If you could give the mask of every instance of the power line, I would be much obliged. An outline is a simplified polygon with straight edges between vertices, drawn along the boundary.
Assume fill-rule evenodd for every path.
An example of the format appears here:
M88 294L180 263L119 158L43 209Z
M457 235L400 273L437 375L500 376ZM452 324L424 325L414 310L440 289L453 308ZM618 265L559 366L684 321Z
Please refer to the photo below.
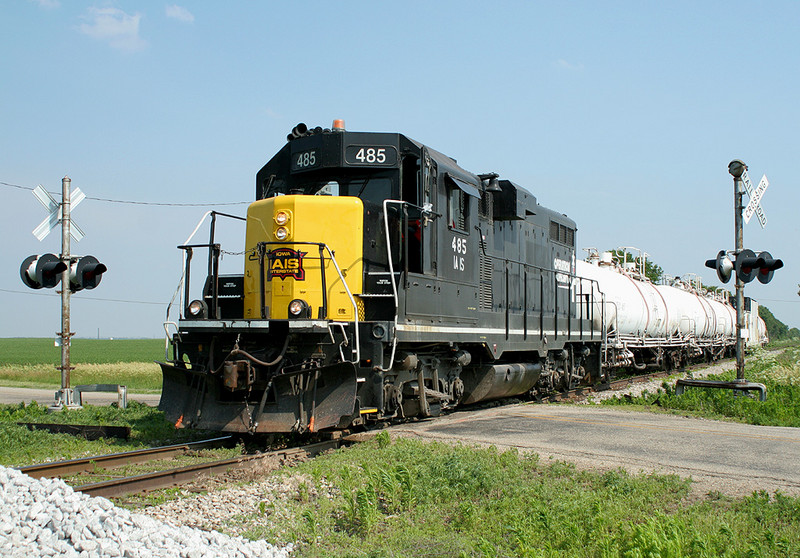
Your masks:
M149 202L125 200L120 200L87 196L86 199L96 201L111 203L152 206L179 207L201 207L224 206L242 205L252 203L248 201L211 203L176 203L154 202ZM34 188L9 183L0 181L0 185L24 190L33 191ZM50 194L56 194L52 192Z
M164 307L168 304L164 302L140 301L116 299L98 298L94 297L85 299L79 296L75 298L78 300L98 301L133 304L139 304L156 305ZM23 291L19 291L0 288L0 292L3 292L15 294L21 294L37 296L42 296L54 298L60 298L60 296L56 294L42 293Z

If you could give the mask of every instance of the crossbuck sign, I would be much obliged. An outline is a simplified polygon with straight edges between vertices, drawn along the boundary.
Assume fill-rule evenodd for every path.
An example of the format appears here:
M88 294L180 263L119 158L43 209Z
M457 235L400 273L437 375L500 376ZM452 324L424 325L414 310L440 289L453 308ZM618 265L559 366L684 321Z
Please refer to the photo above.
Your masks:
M746 224L748 224L754 213L757 215L761 227L765 229L767 219L760 204L760 201L769 184L766 175L763 175L755 191L746 169L742 175L742 179L746 190L750 198L750 200L744 211L743 217Z
M62 219L62 206L40 185L33 189L33 194L50 214L32 231L34 235L40 242L44 239L54 227L60 223ZM85 194L77 187L70 194L70 201L71 209L73 209L85 198ZM70 221L70 235L78 242L85 236L83 232L71 218Z

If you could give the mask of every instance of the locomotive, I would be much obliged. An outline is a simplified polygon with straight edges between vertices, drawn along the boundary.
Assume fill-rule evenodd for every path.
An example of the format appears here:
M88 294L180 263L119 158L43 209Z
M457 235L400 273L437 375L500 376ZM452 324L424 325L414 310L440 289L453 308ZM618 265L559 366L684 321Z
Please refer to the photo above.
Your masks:
M183 310L170 341L172 357L162 364L163 386L159 407L176 426L242 433L307 433L393 419L434 416L449 408L495 399L544 393L605 382L614 366L679 365L706 332L683 328L679 318L668 327L624 329L620 301L606 294L600 266L576 274L576 223L565 215L541 206L530 192L493 172L474 174L461 168L455 160L400 133L350 132L338 119L330 130L296 125L284 146L256 174L255 200L247 209L243 270L233 276L220 273L221 246L214 241L217 213L213 213L208 244L184 244ZM191 261L195 250L208 251L208 269L199 299L190 300ZM711 342L698 347L702 354L716 357L733 345L733 336L714 331Z

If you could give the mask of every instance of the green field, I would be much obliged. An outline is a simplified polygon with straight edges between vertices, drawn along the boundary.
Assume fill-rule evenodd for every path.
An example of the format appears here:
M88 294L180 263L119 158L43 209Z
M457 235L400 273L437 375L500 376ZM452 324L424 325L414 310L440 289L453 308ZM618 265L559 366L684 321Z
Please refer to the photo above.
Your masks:
M164 339L84 339L78 338L71 341L71 359L72 363L101 364L127 362L150 362L164 359ZM61 348L54 346L54 338L0 338L0 366L13 365L60 365Z
M161 390L161 371L155 360L164 360L164 341L160 339L72 339L69 363L76 368L71 372L70 385L89 384L125 384L130 392L153 393ZM56 367L61 363L61 348L54 345L53 339L31 338L0 338L0 385L16 387L47 388L59 387L61 383L61 373Z

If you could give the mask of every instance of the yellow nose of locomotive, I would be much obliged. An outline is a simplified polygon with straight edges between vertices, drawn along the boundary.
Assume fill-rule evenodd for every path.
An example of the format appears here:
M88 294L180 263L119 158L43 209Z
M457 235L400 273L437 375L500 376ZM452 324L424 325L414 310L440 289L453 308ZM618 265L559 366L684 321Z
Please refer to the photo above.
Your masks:
M356 309L347 290L353 295L361 293L363 274L363 204L359 198L351 197L288 195L256 201L249 206L247 216L246 245L248 250L245 262L244 301L245 319L325 319L337 321L353 321L356 316Z

